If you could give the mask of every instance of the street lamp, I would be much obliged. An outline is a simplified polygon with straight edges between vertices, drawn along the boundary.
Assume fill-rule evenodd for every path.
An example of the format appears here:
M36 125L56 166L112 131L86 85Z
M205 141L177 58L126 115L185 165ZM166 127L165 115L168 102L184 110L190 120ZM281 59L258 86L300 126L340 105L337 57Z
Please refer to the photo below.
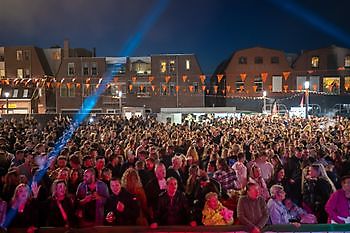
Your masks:
M122 91L117 91L118 96L119 100L119 109L121 115L122 113Z
M263 112L265 115L266 111L266 100L267 92L265 91L263 91Z
M304 85L305 89L305 103L306 111L305 116L307 120L308 118L308 114L309 98L309 93L310 83L309 81L305 81Z
M9 101L8 100L10 93L8 92L3 93L5 94L6 100L6 114L10 113L8 112L9 106Z

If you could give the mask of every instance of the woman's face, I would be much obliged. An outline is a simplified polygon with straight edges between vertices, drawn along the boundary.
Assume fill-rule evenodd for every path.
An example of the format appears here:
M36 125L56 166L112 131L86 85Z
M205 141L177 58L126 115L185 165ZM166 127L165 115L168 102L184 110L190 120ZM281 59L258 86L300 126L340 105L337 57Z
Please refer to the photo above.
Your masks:
M18 199L22 200L26 200L28 197L29 193L28 192L28 188L27 190L26 186L22 186L18 188L17 195Z
M79 176L78 172L77 171L73 171L75 172L72 172L71 176L71 180L74 181L78 180Z
M311 178L317 178L319 175L317 169L313 167L311 167L310 170L310 174Z
M253 176L254 178L258 178L262 175L261 174L260 168L255 166L254 168L253 166Z
M61 182L62 183L58 183L56 186L56 190L55 190L57 198L59 196L64 196L66 192L66 187L65 183Z
M111 181L110 182L110 186L113 193L113 194L118 195L121 189L121 185L119 180L113 180Z
M285 173L284 169L282 169L278 171L277 176L278 179L281 180L285 177Z
M214 196L210 197L207 201L208 205L211 209L216 209L218 206L218 200L216 196Z

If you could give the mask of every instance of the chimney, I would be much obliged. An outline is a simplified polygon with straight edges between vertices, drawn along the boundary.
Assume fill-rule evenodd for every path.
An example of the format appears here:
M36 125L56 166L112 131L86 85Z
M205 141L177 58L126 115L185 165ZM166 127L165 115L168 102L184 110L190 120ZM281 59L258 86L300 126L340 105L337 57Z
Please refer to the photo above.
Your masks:
M96 48L94 46L93 51L93 52L92 56L95 57L96 57Z
M70 40L66 39L64 41L64 47L63 52L64 58L68 58L69 56L69 41Z

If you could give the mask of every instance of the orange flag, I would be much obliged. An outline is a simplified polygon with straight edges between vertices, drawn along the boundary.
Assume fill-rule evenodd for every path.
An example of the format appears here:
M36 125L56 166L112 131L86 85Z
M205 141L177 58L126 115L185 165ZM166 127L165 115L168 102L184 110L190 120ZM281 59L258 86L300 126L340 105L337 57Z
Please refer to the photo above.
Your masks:
M179 85L176 85L175 87L177 94L179 91Z
M313 91L317 91L317 84L314 84L313 87ZM346 89L346 84L345 87Z
M81 86L80 82L79 84L78 82L76 85L77 88L80 88Z
M259 86L255 85L254 84L253 89L255 93L257 91L257 87Z
M171 76L165 76L165 82L168 83L171 78Z
M298 85L298 90L300 90L301 92L302 88L302 85L300 85L302 84Z
M207 87L203 85L202 88L203 93L204 92L206 88Z
M218 86L216 84L214 87L214 93L217 94L218 88Z
M284 91L287 92L288 90L288 85L284 85Z
M193 93L194 89L194 87L195 86L191 85L188 87L190 92Z
M164 92L166 91L167 87L166 85L162 85L162 88Z
M200 75L200 79L203 86L206 78L206 76L205 75Z
M221 74L219 74L217 75L218 83L220 83L223 77L223 75Z
M269 89L271 93L272 90L272 85L269 85Z
M241 85L240 88L240 92L243 92L244 88L244 85Z
M290 72L289 71L285 71L287 72L283 72L283 76L285 80L286 82L288 78L290 74Z
M245 72L240 74L240 79L241 77L242 82L245 82L247 75Z
M133 85L131 83L129 86L129 90L132 91L133 87Z
M229 86L226 86L227 92L228 94L230 92L231 86L227 85Z
M144 89L144 85L140 85L140 87L141 93Z
M188 77L186 76L188 75L183 75L182 78L183 82L186 82Z
M268 73L267 72L263 72L262 74L261 72L261 77L263 82L265 83L267 79Z
M132 82L135 83L137 78L134 76L132 78Z
M155 90L155 85L153 85L151 86L153 93Z

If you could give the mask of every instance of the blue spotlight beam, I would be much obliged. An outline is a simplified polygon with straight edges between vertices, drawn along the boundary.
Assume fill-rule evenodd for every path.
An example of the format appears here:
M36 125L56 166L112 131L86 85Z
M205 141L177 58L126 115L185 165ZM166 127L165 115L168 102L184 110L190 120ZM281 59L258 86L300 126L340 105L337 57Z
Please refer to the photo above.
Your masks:
M309 10L306 9L300 5L299 5L295 2L288 0L269 0L269 1L283 9L295 15L304 20L311 25L315 27L321 31L331 36L344 43L346 44L344 45L350 46L350 35L344 31L340 28Z
M71 123L64 132L62 136L58 140L55 144L54 148L48 155L47 160L41 168L37 171L32 180L29 181L29 185L31 185L33 181L38 183L46 173L51 164L60 153L74 133L84 120L90 113L93 108L96 104L100 96L105 90L108 84L112 81L113 77L111 74L113 70L109 69L105 73L101 82L95 93L91 95L84 100L83 104L78 113L74 117ZM141 42L143 38L155 23L157 20L166 9L170 1L171 0L158 0L152 8L148 15L142 20L135 33L128 41L121 50L120 54L123 56L128 56L134 52L137 47ZM17 214L17 210L10 208L6 216L5 223L1 227L7 228ZM118 70L120 70L121 66L122 65L113 66Z

